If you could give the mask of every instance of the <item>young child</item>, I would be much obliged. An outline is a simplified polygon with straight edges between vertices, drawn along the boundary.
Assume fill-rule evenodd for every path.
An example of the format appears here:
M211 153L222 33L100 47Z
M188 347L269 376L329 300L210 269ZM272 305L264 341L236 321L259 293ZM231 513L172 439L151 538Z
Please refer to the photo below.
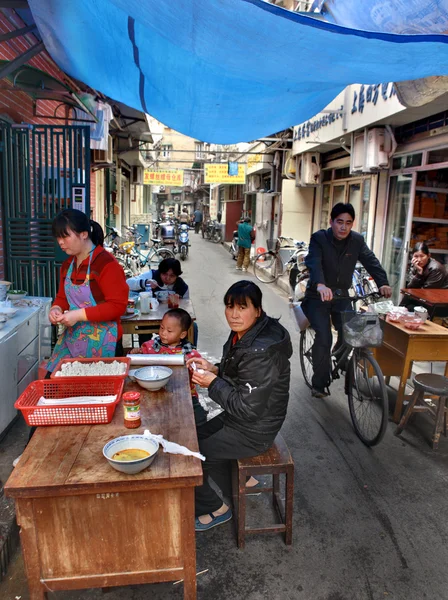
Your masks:
M184 354L186 360L192 358L201 358L200 354L195 348L187 339L188 331L192 324L192 320L188 312L180 308L168 310L165 314L160 325L159 334L153 339L143 343L141 347L131 350L132 354L140 353L143 354ZM204 424L207 420L207 412L200 404L195 384L191 381L191 371L190 373L190 381L191 391L195 420L197 426Z

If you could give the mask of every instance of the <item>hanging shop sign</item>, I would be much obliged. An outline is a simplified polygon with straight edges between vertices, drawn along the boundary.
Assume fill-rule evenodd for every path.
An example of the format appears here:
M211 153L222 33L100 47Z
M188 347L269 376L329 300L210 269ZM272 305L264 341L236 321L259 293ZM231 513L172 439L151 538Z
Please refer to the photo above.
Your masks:
M238 171L236 175L230 175L228 163L211 163L204 165L204 183L209 184L217 183L222 184L244 184L246 180L245 164L238 164Z
M180 187L184 185L184 170L152 170L146 169L144 172L144 179L143 181L144 185L172 185Z
M314 147L339 138L346 134L368 126L389 116L407 110L398 100L394 83L388 82L373 85L355 84L349 86L334 99L324 110L308 121L294 127L293 140L293 155L309 151Z

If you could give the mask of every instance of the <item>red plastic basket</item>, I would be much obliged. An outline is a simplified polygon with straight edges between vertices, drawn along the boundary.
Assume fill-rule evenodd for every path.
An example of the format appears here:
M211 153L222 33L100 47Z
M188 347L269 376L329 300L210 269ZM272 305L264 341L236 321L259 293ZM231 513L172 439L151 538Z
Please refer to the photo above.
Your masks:
M124 379L116 377L83 377L65 378L60 377L55 379L36 380L29 385L14 404L15 408L21 410L27 424L33 426L102 424L109 423L112 419L116 406L120 400L124 384ZM113 403L101 405L87 404L75 404L68 406L59 405L51 406L36 406L41 396L48 399L90 396L107 396L116 394L117 398Z
M131 361L130 357L112 357L108 358L69 358L61 359L57 366L51 374L51 379L56 378L56 373L61 370L63 364L75 362L88 363L93 363L102 361L105 363L111 363L115 361L127 364L126 365L126 370L123 374L119 375L93 376L88 376L94 378L101 377L105 377L114 379L118 378L124 380L128 375L130 367ZM60 379L63 377L60 376L56 379ZM79 380L79 376L75 378Z

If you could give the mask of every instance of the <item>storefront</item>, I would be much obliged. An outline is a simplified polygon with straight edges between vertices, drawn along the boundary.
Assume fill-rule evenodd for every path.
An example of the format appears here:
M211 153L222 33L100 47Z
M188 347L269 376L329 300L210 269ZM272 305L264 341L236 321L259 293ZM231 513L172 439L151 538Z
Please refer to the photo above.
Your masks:
M370 86L357 84L349 86L328 105L326 109L305 123L294 127L293 155L296 159L298 165L304 155L311 152L316 155L320 173L314 199L312 231L328 227L332 207L339 202L349 202L353 204L356 214L354 229L364 236L368 244L372 245L374 240L379 182L379 168L372 167L371 172L365 172L352 168L350 155L353 138L352 134L364 131L366 127L380 126L393 122L393 116L406 110L398 100L392 82ZM312 187L309 181L304 182L299 165L296 170L296 184L302 188Z
M394 297L398 298L399 290L405 286L412 249L417 242L426 242L434 258L448 265L448 114L442 113L396 129L397 140L401 142L392 160L388 188L382 260L394 290Z

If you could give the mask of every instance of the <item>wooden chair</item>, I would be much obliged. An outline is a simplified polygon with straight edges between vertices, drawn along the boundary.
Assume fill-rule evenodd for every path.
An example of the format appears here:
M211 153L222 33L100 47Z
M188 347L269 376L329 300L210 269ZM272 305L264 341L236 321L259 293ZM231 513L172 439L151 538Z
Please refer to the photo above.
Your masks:
M394 435L400 435L404 429L412 414L419 412L428 412L434 417L435 422L432 439L432 448L437 450L441 432L443 429L446 436L446 403L448 395L448 378L444 376L433 374L420 374L415 376L414 381L414 392L398 425ZM437 403L437 407L432 406L425 401L424 395L437 396L431 399L432 404Z
M288 448L282 436L278 434L271 448L261 455L250 458L246 458L235 461L233 475L233 490L235 513L235 520L237 524L237 542L239 548L244 548L246 534L272 533L285 532L285 544L292 545L293 492L294 488L294 463ZM259 492L266 493L272 493L273 504L279 515L281 522L270 526L253 528L246 527L246 495ZM246 481L249 476L272 474L272 487L264 488L246 488ZM285 476L285 507L280 496L280 476L283 472Z

